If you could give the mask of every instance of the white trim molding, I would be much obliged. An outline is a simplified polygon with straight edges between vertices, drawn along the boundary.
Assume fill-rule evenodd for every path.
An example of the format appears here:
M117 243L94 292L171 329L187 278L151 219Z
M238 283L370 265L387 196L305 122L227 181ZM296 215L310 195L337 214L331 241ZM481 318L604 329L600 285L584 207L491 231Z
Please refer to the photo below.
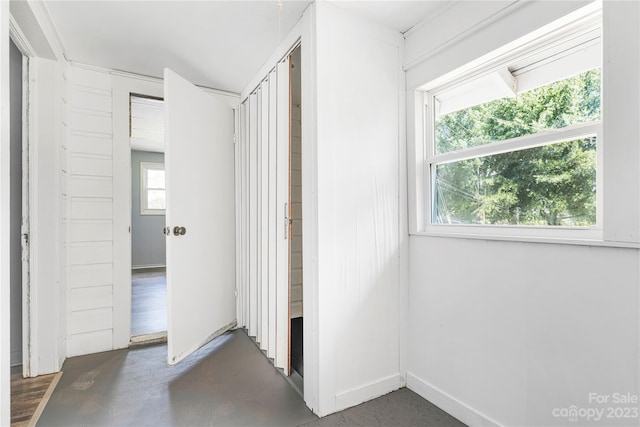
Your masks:
M400 388L404 385L404 379L399 374L386 377L374 382L369 383L356 388L341 392L336 394L335 401L335 411L339 411L359 404L381 396L387 394Z
M501 424L487 416L477 411L463 403L459 400L413 374L410 372L407 373L407 388L415 392L428 401L466 424L472 426L495 427L501 426Z

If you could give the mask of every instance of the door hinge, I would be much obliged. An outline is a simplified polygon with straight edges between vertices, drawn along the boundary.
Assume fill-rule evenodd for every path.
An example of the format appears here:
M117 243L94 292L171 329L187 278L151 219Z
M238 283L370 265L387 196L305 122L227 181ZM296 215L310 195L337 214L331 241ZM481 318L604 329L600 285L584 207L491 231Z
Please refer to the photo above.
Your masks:
M29 245L29 242L30 238L28 233L24 233L22 234L23 240L25 245Z
M238 292L237 287L234 292L235 293L235 297L238 298Z
M237 134L234 133L233 136L233 141L235 145L237 142Z

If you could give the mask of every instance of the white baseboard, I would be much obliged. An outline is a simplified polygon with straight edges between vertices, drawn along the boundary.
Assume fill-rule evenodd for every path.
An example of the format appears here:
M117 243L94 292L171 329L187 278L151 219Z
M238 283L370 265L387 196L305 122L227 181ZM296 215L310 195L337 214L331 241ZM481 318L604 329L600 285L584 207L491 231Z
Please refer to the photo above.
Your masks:
M335 398L336 407L335 412L339 411L359 404L386 394L399 389L402 385L404 380L399 374L397 374L344 392L338 393Z
M12 350L10 356L10 365L11 367L24 364L23 363L22 350Z
M470 426L482 426L493 427L500 426L500 424L456 399L446 393L409 372L407 374L407 388L415 392L425 399L464 423Z

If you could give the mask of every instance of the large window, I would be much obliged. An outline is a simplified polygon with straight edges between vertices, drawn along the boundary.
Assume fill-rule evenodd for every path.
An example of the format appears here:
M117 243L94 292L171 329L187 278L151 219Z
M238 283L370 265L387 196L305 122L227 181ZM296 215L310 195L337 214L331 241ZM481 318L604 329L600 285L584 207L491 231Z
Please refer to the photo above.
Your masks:
M425 176L428 192L426 215L427 228L434 226L453 229L457 226L470 227L572 229L596 229L600 222L600 196L599 148L601 144L601 71L600 14L596 13L580 22L569 25L543 38L515 48L489 63L426 86L423 90L425 110Z
M158 163L140 162L141 186L141 215L164 215L166 207L165 190L165 175L164 164Z

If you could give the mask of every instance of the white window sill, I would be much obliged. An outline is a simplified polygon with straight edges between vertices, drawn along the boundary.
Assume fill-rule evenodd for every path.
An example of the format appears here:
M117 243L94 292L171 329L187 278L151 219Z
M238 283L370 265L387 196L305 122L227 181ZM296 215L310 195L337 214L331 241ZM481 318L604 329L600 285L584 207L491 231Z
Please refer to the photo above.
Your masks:
M424 230L410 233L413 236L484 240L552 244L575 245L640 249L640 242L607 241L602 238L602 229L588 228L550 227L524 227L502 226L466 225L428 225Z

